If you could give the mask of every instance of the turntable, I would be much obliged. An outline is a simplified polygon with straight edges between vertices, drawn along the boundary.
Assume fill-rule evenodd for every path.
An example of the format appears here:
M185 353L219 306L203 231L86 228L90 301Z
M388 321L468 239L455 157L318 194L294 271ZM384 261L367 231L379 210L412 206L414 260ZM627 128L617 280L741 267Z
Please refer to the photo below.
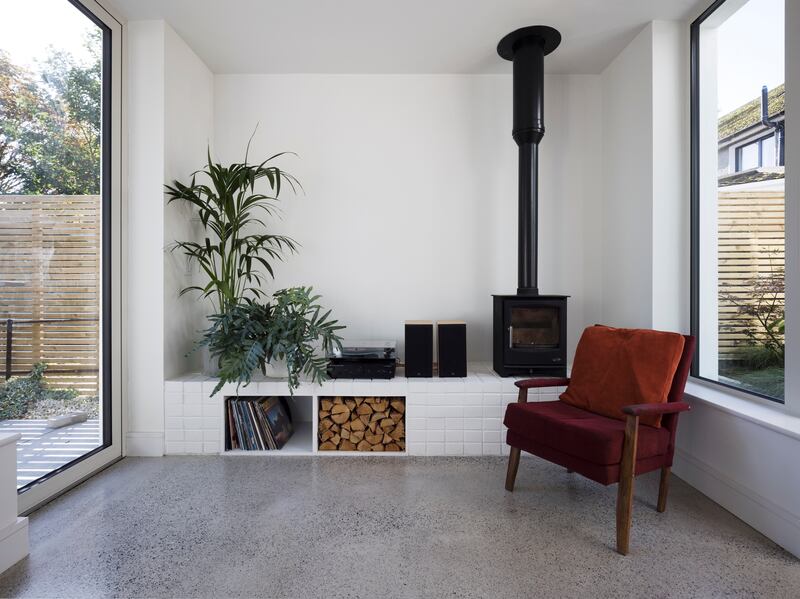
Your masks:
M328 354L329 363L327 371L329 377L333 379L390 379L395 376L396 364L396 341L348 341L343 344L341 351L337 348L332 352Z

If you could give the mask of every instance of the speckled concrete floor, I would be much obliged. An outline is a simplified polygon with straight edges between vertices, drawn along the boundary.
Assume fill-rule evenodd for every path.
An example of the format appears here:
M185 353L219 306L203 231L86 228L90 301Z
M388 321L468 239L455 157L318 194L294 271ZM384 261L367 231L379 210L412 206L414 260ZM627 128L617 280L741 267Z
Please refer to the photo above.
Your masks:
M653 508L657 481L651 474L638 479L631 555L622 558L613 551L615 487L604 488L535 458L522 460L515 494L503 491L505 461L500 458L268 458L247 456L126 459L30 516L32 555L0 577L1 596L70 597L397 597L717 597L726 596L797 597L800 592L800 562L681 481L674 478L668 511L658 515Z

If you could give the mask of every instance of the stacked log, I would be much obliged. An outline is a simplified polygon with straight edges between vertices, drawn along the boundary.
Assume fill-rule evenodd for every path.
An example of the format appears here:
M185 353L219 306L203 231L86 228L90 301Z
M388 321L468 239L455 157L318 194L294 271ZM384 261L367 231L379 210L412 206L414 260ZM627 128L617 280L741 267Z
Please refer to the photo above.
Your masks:
M318 431L319 451L371 451L380 452L403 451L405 447L405 399L401 397L340 397L320 398Z

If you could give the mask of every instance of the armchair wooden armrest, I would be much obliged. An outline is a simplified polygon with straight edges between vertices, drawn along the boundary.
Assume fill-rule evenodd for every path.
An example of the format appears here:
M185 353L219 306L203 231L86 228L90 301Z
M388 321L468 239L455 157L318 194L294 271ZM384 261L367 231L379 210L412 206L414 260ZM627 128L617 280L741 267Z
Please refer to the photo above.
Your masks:
M518 403L527 403L527 397L528 389L533 388L538 388L553 387L567 385L570 379L565 377L542 377L538 378L528 379L516 381L515 384L519 389L518 399Z
M626 406L622 408L622 412L629 416L634 416L638 417L652 415L668 414L677 413L690 410L691 406L686 402L681 401L677 402L671 402L655 404L639 404Z
M530 379L520 380L515 382L516 386L521 389L538 388L564 386L569 383L570 379L566 377L542 377Z

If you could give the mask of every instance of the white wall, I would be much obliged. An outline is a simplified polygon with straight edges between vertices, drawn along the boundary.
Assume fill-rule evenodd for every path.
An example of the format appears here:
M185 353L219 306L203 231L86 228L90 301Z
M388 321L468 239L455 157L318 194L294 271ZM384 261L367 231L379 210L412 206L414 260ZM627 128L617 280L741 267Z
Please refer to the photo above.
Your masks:
M652 187L653 200L652 229L653 233L652 276L652 326L656 329L689 332L690 241L689 229L690 217L689 188L687 184L689 176L689 142L688 105L689 79L687 68L689 57L689 36L684 23L656 21L651 24L653 37L652 48L653 71L652 76L653 128ZM676 301L675 288L681 290L680 301Z
M602 73L603 135L602 147L603 167L602 187L603 259L602 322L613 326L651 327L653 298L653 226L653 26L649 23Z
M200 164L206 143L211 139L213 97L210 72L168 25L161 21L140 21L127 24L128 60L128 130L129 156L128 243L129 253L127 279L128 299L128 371L126 439L126 455L162 455L164 423L163 384L166 376L173 376L187 369L183 355L190 346L199 313L196 302L177 299L177 290L186 284L185 268L165 254L165 241L191 233L191 223L186 214L176 207L165 208L163 186L168 177L185 177Z
M163 348L164 327L163 226L164 120L164 23L159 21L130 22L126 29L128 52L128 222L127 299L127 354L126 435L125 450L128 455L160 455L163 451L163 409L158 409L158 403L163 401L164 359Z
M488 360L491 355L491 294L516 291L516 244L517 168L516 147L511 137L511 78L507 76L416 75L220 75L215 77L215 148L221 161L242 160L247 140L258 123L260 127L251 147L252 160L284 150L296 151L300 158L283 158L280 163L302 181L307 195L283 200L285 215L272 230L295 237L304 247L277 267L274 288L312 284L347 328L347 337L403 339L403 320L459 318L468 321L469 360ZM547 132L541 146L540 289L544 292L572 294L569 322L571 349L584 325L596 319L596 288L586 289L584 274L598 271L599 231L582 217L598 211L600 168L600 90L597 76L553 76L546 79L545 113Z
M602 322L615 326L655 328L688 332L689 320L688 292L689 270L688 124L686 96L688 92L688 35L682 23L655 21L648 24L602 73L603 132L602 225Z
M191 174L205 164L207 157L206 150L213 140L213 74L171 27L165 26L165 87L164 182L172 183L176 179L187 184ZM164 313L170 316L165 319L164 348L164 375L169 378L188 371L199 370L201 366L200 352L191 352L199 330L203 328L204 304L196 294L179 296L180 290L194 283L194 277L183 254L178 251L170 251L171 244L178 240L195 240L200 237L199 222L185 202L173 202L164 208L164 247L168 250L164 254Z

